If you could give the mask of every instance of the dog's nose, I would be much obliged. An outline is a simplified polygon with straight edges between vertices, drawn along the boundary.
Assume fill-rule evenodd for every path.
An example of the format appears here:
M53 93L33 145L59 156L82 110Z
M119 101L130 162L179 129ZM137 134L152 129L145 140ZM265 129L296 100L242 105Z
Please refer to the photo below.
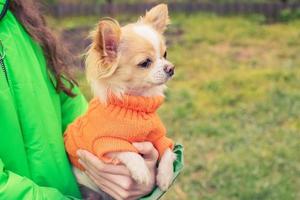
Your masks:
M170 75L170 77L174 75L175 66L172 64L168 64L164 66L164 70L169 77Z

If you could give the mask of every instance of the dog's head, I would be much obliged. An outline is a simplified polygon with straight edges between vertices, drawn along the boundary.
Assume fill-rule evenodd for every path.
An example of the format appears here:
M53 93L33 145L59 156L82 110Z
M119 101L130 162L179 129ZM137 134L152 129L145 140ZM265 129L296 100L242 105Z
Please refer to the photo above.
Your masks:
M87 77L90 82L95 93L101 99L105 100L108 93L110 92L120 97L124 94L147 96L152 96L163 95L165 84L174 74L174 65L167 60L167 53L165 41L163 34L169 22L168 9L166 5L160 4L149 11L135 23L129 24L122 27L115 20L108 18L101 20L93 34L93 42L88 52L86 61L87 69Z

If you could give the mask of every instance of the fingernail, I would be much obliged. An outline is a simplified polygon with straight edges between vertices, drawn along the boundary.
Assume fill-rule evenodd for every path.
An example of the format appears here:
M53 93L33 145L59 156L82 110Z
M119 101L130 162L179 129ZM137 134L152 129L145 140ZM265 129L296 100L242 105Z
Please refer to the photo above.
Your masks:
M141 146L141 144L139 143L132 143L133 146L137 148L140 148Z
M82 155L81 149L80 151L79 149L76 153L78 157L81 157Z

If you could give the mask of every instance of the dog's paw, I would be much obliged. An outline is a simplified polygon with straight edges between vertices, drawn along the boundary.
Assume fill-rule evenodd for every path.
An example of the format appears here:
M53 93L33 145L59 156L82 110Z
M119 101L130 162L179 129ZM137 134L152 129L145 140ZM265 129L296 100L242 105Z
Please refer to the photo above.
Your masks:
M162 191L166 191L168 189L172 182L173 178L173 163L176 158L176 155L169 149L167 149L164 153L162 157L158 167L158 171L156 179L156 182L159 187Z
M119 159L126 165L130 172L132 177L137 183L145 185L149 185L151 182L151 175L149 170L144 160L139 154L132 152L123 152L116 154L118 159Z
M162 191L166 191L168 189L172 182L173 176L173 168L159 168L158 171L157 178L156 176L156 181L158 186Z
M142 167L138 167L138 165L135 169L131 169L130 172L133 179L140 184L147 185L149 185L151 182L151 175L147 167L145 166L147 168Z

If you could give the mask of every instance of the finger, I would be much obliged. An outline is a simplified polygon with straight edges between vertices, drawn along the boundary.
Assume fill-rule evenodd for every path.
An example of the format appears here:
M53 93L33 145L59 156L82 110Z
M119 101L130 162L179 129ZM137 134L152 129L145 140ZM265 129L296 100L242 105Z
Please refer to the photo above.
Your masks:
M86 161L82 161L80 158L78 161L80 165L84 168L85 171L88 171L92 173L92 174L96 174L100 172L92 165L88 164L87 163Z
M101 184L105 186L104 184L106 184L109 182L113 184L109 184L111 188L116 188L116 190L113 190L115 193L119 191L124 191L120 193L126 196L126 191L128 196L129 197L135 197L131 199L136 199L139 197L144 196L144 195L147 190L151 191L152 189L148 190L150 189L145 190L145 186L138 184L130 177L118 175L109 175L106 173L102 173L98 174L92 171L86 171L87 175L90 177L92 177L94 182L97 182L97 185ZM113 185L117 185L119 187L114 187ZM119 192L118 195L120 195Z
M152 143L148 142L141 142L139 143L132 143L136 148L139 152L141 154L143 154L144 159L147 160L151 161L156 162L158 158L158 152L154 147Z
M146 189L144 185L140 184L139 184L130 176L119 175L111 174L104 172L96 172L92 170L90 170L87 166L89 173L94 175L94 177L101 179L105 179L118 185L125 190L137 190L141 191L141 189ZM155 176L153 175L157 173L153 172L152 173L153 178L154 176L153 182L153 186L155 182ZM149 170L151 170L151 167L150 169L148 165ZM154 170L156 169L155 167Z
M105 173L96 173L93 171L89 169L86 171L93 175L96 179L104 179L113 183L117 185L123 189L126 190L132 190L138 187L136 182L130 177L129 176L117 175Z
M112 197L117 200L120 199L122 199L120 195L109 187L106 186L101 183L101 180L100 180L96 178L91 174L88 172L85 173L89 176L89 177L102 191L106 193Z
M141 184L139 188L138 188L134 191L133 191L131 196L126 200L135 200L140 198L144 196L149 194L153 189L154 187L151 189L150 188L146 189L145 186L141 186Z
M99 186L101 187L101 190L112 197L114 198L112 199L118 200L122 200L122 199L119 195L109 188L103 185Z
M82 162L83 161L86 165L87 166L92 166L88 168L92 168L94 172L104 172L112 174L119 175L130 176L130 173L128 169L123 165L117 165L107 164L103 162L97 157L91 153L85 150L78 150L78 156Z
M137 195L137 191L125 190L118 185L113 182L109 181L111 180L102 179L98 177L98 179L95 175L88 173L90 172L86 172L89 177L91 177L91 178L97 185L104 186L111 189L117 196L121 197L121 199L125 199L129 198L133 195Z
M79 160L79 162L87 172L94 175L94 177L101 179L105 179L114 183L126 190L135 188L134 185L136 184L134 180L128 175L124 175L112 174L105 172L99 171L95 168L86 164L86 163Z

